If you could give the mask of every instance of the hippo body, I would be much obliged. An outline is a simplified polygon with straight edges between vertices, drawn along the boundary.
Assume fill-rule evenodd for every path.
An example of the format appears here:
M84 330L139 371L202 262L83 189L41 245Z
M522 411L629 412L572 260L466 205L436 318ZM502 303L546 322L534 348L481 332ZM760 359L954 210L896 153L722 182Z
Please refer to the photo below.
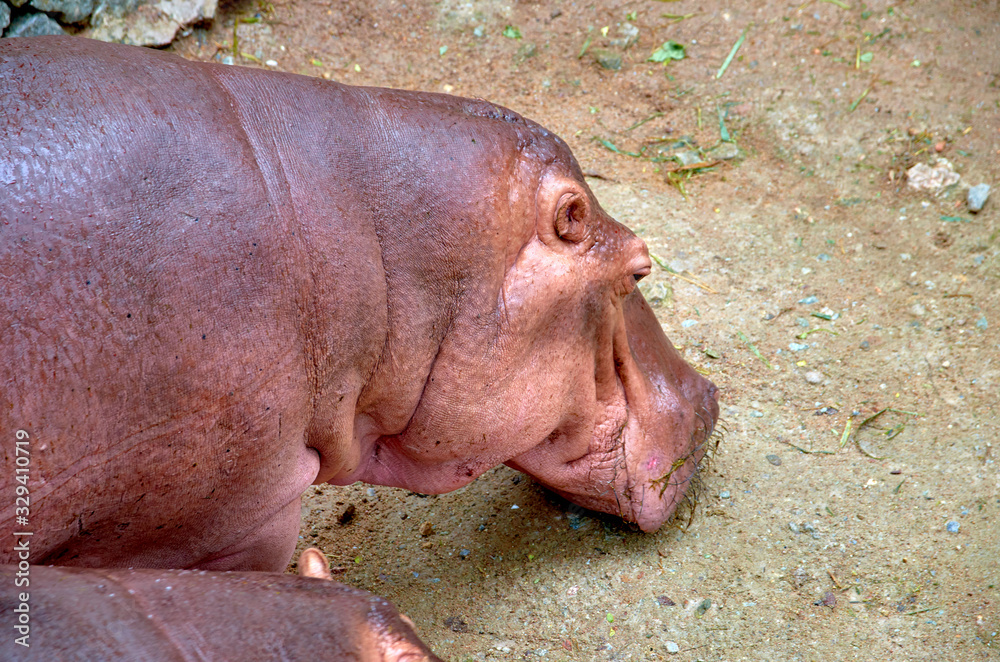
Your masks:
M368 662L441 662L418 640L405 617L401 617L387 601L363 591L330 581L325 559L317 549L308 549L302 554L323 557L320 574L303 573L303 561L299 561L301 576L254 572L100 569L34 566L19 574L31 581L27 588L0 591L0 621L11 634L0 639L0 659L10 662L87 662L121 660L132 662L176 662L184 660L237 660L245 662L284 660L353 660ZM14 588L18 573L16 566L0 566L0 585ZM25 625L16 625L21 614Z
M455 489L504 462L584 507L610 512L653 531L671 514L701 459L718 413L716 388L682 361L634 284L651 269L644 243L600 209L566 145L539 125L489 103L435 94L347 86L307 77L188 61L167 53L65 37L0 40L0 318L0 430L23 430L29 455L31 562L78 566L280 571L291 557L299 528L301 495L310 484L368 482L433 494ZM14 444L3 444L3 498L13 503ZM9 507L0 512L0 539L24 529ZM0 563L17 561L6 545Z

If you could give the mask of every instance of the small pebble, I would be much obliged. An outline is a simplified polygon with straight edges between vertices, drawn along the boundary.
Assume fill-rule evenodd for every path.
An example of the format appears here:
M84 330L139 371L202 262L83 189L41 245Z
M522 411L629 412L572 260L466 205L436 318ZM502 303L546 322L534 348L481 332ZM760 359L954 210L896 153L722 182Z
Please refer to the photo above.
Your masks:
M598 48L589 50L590 54L601 67L613 71L617 71L621 69L622 65L622 55L609 49Z
M794 522L789 522L788 526L791 532L798 534L801 532L799 525Z
M969 189L967 200L970 211L977 212L981 210L986 202L991 188L989 184L981 183Z
M799 300L798 303L808 305L818 303L818 297L814 295L807 297Z
M822 383L823 379L822 373L815 371L809 371L805 373L805 379L808 383L813 384L818 384Z
M676 152L673 156L682 166L688 166L703 162L703 160L700 154L693 150L687 149L683 149Z
M434 534L434 529L432 523L428 522L424 522L420 528L420 535L423 537L427 537Z
M951 533L958 533L960 528L960 524L956 521L952 520L947 522L946 527L947 531Z
M672 641L666 641L666 649L669 654L676 654L680 651L679 647L677 643Z
M765 456L769 463L774 466L781 466L782 462L781 458L775 454L769 454Z
M741 155L739 147L733 143L729 142L725 142L710 151L709 154L713 159L726 160L735 159Z
M729 491L727 490L723 490L725 491L720 492L719 496L723 499L729 499L731 495Z
M795 343L790 343L788 348L792 351L801 351L805 350L809 348L809 344Z
M276 67L278 66L278 62L277 61L272 59L269 59L265 61L266 66L272 67Z
M656 598L657 601L660 606L675 606L676 604L672 599L665 595L661 595Z

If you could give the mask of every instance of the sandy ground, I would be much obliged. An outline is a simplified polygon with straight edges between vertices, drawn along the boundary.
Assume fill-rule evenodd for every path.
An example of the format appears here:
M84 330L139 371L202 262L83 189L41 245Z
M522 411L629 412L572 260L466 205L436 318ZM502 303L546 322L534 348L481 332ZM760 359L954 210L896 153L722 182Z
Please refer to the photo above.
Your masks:
M329 553L343 581L387 596L414 620L420 633L442 657L452 660L961 660L1000 659L1000 496L998 426L1000 375L1000 2L845 1L704 3L683 1L499 2L344 1L225 4L213 28L193 31L173 48L189 58L231 57L237 33L235 62L358 83L447 92L497 101L547 125L570 143L604 207L640 234L663 264L643 285L672 341L720 386L726 435L704 477L693 519L647 535L569 505L503 466L456 493L429 498L383 487L314 488L305 500L302 545L317 544ZM962 179L943 190L913 190L907 186L907 168L946 157ZM993 196L978 215L967 211L966 190L981 181L994 185ZM683 46L684 58L663 64L646 59L668 39ZM682 149L705 167L675 171ZM745 33L735 58L718 76L729 52ZM350 503L356 515L344 525L337 518Z

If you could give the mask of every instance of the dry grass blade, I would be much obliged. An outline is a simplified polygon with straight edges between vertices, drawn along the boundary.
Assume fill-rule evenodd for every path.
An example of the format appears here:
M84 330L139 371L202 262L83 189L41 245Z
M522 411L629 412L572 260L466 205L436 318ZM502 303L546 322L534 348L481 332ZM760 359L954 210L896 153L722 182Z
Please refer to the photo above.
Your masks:
M680 273L673 269L665 262L661 258L654 254L650 254L651 259L656 262L659 266L672 275L684 281L694 285L710 293L718 294L718 291L703 282L696 277L687 272Z
M768 369L772 369L772 365L762 354L742 331L737 331L738 338L747 346L750 351L768 367Z
M808 454L835 454L836 451L808 450L794 444L786 440L780 439L779 440L780 443L787 445L803 453Z
M671 170L671 172L679 172L700 170L718 166L724 162L720 160L716 160L709 162L701 162L688 165L680 166Z

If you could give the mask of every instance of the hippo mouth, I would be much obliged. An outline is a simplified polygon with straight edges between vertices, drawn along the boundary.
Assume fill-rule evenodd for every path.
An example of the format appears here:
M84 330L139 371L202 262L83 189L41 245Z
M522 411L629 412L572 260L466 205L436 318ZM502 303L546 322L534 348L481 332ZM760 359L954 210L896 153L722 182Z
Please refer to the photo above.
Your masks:
M568 418L536 451L515 458L507 464L529 474L561 496L582 507L619 516L647 532L655 531L668 521L685 499L696 500L689 488L699 473L700 462L717 446L718 388L684 361L666 336L645 300L638 294L626 298L623 314L606 354L598 358L597 385L590 405L598 408L589 425L573 425ZM575 447L580 454L557 461L553 449Z
M672 457L660 452L651 452L640 443L634 454L639 456L631 460L633 452L627 441L629 436L627 428L623 431L622 453L624 457L623 463L625 467L634 467L627 473L622 490L623 498L620 508L622 518L637 525L644 531L648 532L657 530L674 515L681 504L686 501L693 507L697 500L697 491L693 486L706 458L711 456L721 438L721 429L716 427L718 412L716 392L713 386L706 402L695 408L696 425L690 437L687 451ZM654 441L653 448L663 447Z
M551 490L578 506L615 515L647 532L655 531L672 518L679 506L686 501L693 507L696 500L696 490L692 489L706 456L710 457L721 438L721 429L717 427L718 414L717 389L709 383L701 403L689 405L693 423L689 433L681 438L676 437L679 415L670 416L670 423L650 428L636 411L627 405L625 389L619 386L621 398L616 405L609 406L608 417L596 428L591 452L570 464L581 479L579 484L589 485L590 489L570 490L554 486L543 480ZM521 465L510 463L514 468L525 470ZM595 484L600 485L596 493L592 491Z

